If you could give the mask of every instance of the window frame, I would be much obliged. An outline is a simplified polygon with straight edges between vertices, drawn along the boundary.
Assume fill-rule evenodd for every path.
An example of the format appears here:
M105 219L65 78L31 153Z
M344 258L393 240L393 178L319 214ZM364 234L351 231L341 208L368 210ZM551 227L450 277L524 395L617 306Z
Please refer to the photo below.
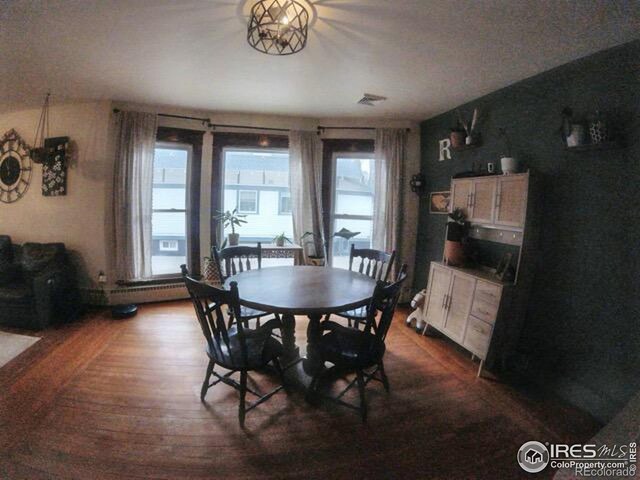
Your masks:
M292 215L292 212L291 193L289 189L288 195L284 195L285 193L284 191L280 190L278 193L278 215ZM282 199L285 198L289 198L289 206L290 208L288 212L287 211L283 211L282 206Z
M329 201L330 208L329 221L328 262L329 265L333 266L333 246L335 230L335 224L336 220L344 219L349 220L369 220L373 222L373 213L369 215L336 214L336 198L337 158L344 158L369 159L375 162L374 152L358 151L357 152L351 151L347 152L337 151L333 151L331 157L331 174L330 178L331 186L330 190L331 194ZM375 200L375 190L373 196ZM375 176L374 177L374 185L375 183Z
M216 149L214 144L214 161L219 162L217 169L220 181L217 196L213 194L216 186L212 186L212 200L216 199L211 209L221 211L225 209L224 200L225 191L226 159L227 152L242 152L273 153L286 154L289 158L288 137L269 137L271 141L276 146L263 147L259 145L258 141L259 137L255 135L255 143L247 143L246 147L232 134L230 137L230 143L227 144L224 140L219 143L223 144ZM212 234L211 245L222 244L225 238L223 222L217 222L217 225L212 225L211 230ZM262 188L257 188L257 213L247 215L259 215L260 192ZM239 187L236 191L236 204L239 208ZM242 135L241 138L252 139L254 136L250 135ZM238 213L245 214L238 210ZM249 189L243 189L244 192ZM215 239L221 239L219 242Z
M260 190L241 189L243 190L238 189L237 192L236 204L237 206L237 212L240 214L255 215L259 215L260 210L259 205L259 200L260 194L259 196ZM255 194L255 206L254 210L242 210L240 207L240 197L242 193L251 193Z
M185 256L187 265L192 265L191 239L191 225L189 220L191 216L191 177L194 152L193 145L183 142L173 142L161 140L157 140L154 147L154 169L155 167L155 149L181 150L187 152L187 168L185 174L185 209L154 209L152 204L152 219L154 213L184 213L185 225ZM156 280L169 279L173 279L180 276L179 265L177 271L172 273L154 274L152 261L152 274L151 279ZM151 233L153 237L153 225L151 225ZM153 177L151 187L153 191ZM194 240L199 242L199 239Z
M179 245L178 240L160 240L159 251L175 252L179 250ZM162 243L171 244L171 246L168 246L164 247ZM175 247L172 245L175 244Z

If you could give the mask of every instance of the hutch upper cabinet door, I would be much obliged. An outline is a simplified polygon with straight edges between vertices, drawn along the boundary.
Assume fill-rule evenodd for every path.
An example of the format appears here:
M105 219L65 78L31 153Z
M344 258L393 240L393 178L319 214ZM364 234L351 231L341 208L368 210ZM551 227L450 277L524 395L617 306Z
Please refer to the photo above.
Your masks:
M451 182L453 190L451 193L453 203L451 211L453 211L457 208L461 208L467 218L470 218L470 210L473 181L469 179L456 179Z
M492 223L494 219L494 209L497 184L497 180L494 176L493 178L486 178L474 179L473 184L473 190L471 200L472 205L470 221L480 223Z
M447 315L444 330L450 337L458 342L462 341L473 297L476 280L466 275L461 275L454 272L452 275L450 292L448 301L445 305L447 311Z
M527 200L528 178L526 175L506 175L498 178L498 191L496 199L495 225L500 225L518 227L523 227L525 218Z
M427 301L425 304L426 312L425 319L428 324L441 328L443 324L445 312L445 304L448 299L448 295L451 277L451 270L446 268L442 268L432 265L431 267L429 293Z

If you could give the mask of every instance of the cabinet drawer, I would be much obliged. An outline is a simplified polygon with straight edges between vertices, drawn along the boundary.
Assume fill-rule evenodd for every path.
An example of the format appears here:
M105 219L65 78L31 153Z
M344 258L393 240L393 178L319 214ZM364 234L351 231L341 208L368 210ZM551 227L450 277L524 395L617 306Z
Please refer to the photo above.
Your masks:
M488 351L491 339L493 326L471 315L468 317L468 323L464 340L463 345L484 360Z
M470 314L474 316L491 324L495 323L497 315L498 309L498 305L493 304L485 301L480 297L477 294L474 298Z
M499 306L501 295L501 288L500 286L483 281L478 280L475 292L475 297L484 302L495 306Z

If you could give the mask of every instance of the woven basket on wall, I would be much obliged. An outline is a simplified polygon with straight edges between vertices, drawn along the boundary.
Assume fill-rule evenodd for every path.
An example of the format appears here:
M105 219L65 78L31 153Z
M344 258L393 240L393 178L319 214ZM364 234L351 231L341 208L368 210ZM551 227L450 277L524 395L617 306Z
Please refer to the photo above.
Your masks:
M203 266L202 270L204 278L209 284L216 286L221 286L223 283L220 270L214 259L210 257L204 257L203 262Z

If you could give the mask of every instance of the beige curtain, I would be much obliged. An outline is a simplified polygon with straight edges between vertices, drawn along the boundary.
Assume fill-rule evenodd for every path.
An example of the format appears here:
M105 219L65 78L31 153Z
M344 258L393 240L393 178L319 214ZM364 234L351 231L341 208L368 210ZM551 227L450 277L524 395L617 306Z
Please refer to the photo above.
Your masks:
M322 180L322 144L316 132L312 131L291 131L289 135L290 185L295 243L300 243L300 239L307 231L314 234L313 240L308 237L305 251L305 262L307 255L321 255L324 249L322 210L321 206Z
M153 114L122 111L116 114L116 157L113 187L113 208L114 222L113 226L115 269L117 280L126 281L144 280L152 277L151 264L152 240L151 232L153 163L157 126L157 116Z
M403 202L404 168L407 152L407 129L376 129L375 152L375 189L373 219L373 248L387 251L396 250L399 263L404 262L402 254L402 237L401 233L403 212Z

